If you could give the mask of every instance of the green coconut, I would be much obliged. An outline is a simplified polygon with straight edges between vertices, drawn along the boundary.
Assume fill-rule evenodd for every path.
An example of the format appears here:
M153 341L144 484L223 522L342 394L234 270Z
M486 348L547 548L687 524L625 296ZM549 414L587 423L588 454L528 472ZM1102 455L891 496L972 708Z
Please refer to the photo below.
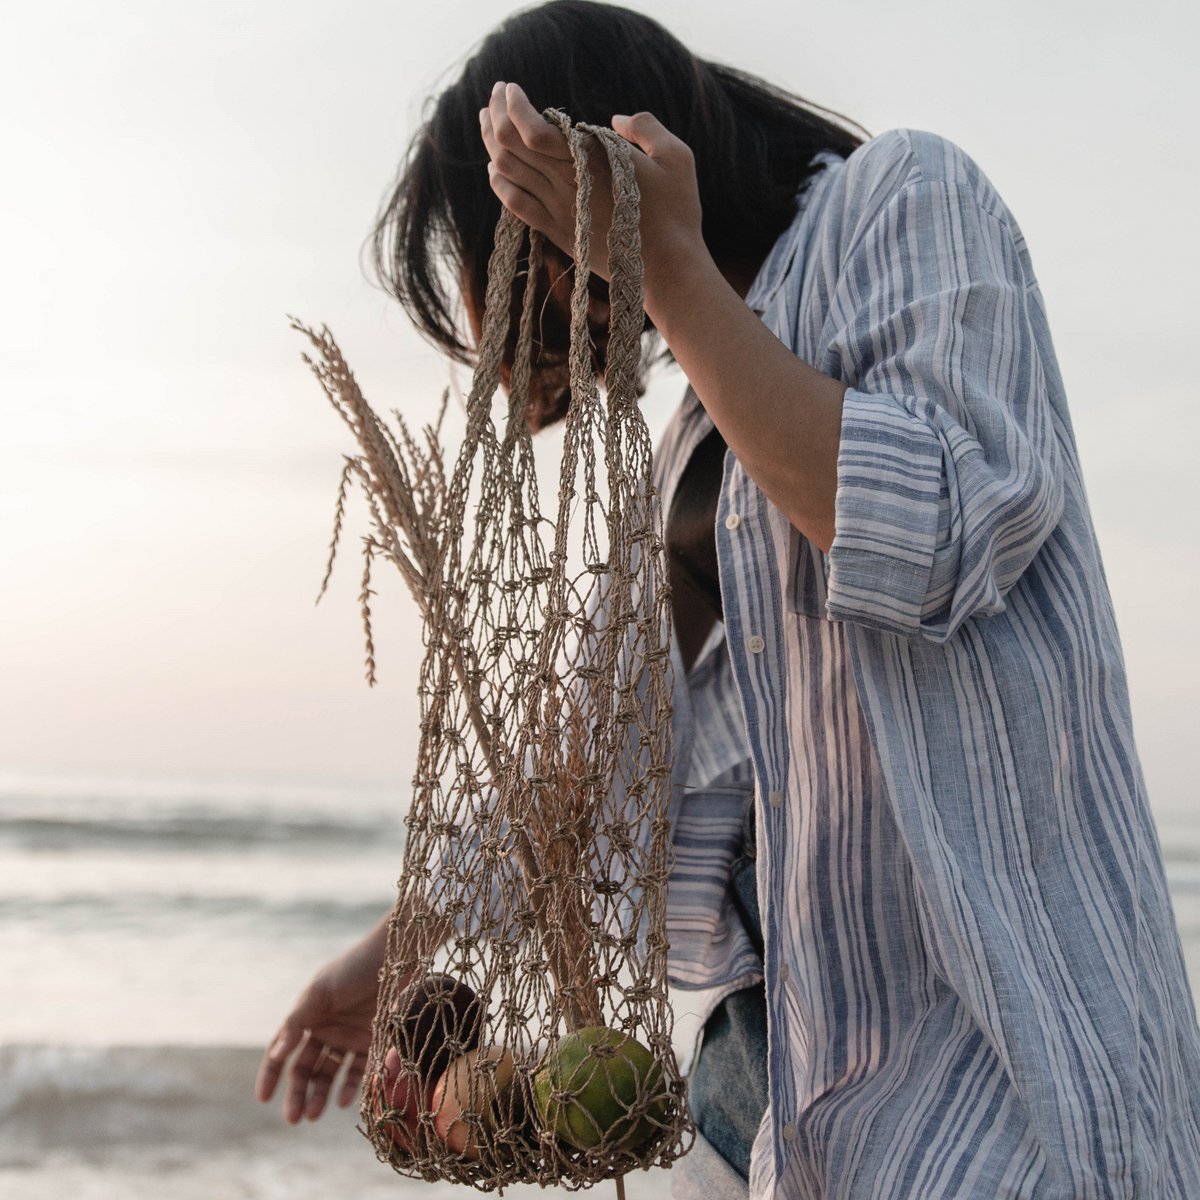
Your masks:
M602 1026L590 1026L565 1035L548 1051L534 1080L535 1101L544 1127L552 1130L558 1138L582 1151L605 1147L639 1152L658 1130L667 1113L669 1099L664 1084L662 1065L645 1046L628 1034Z

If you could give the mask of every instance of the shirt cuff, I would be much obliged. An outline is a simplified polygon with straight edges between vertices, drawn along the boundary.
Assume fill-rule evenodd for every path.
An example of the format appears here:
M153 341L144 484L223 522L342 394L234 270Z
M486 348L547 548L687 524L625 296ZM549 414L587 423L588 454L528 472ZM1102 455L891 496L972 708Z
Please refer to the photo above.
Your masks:
M908 408L904 398L886 394L870 394L849 388L843 399L835 504L835 535L828 554L827 614L830 619L859 622L908 637L917 633L925 614L938 535L944 471L943 445L933 428Z

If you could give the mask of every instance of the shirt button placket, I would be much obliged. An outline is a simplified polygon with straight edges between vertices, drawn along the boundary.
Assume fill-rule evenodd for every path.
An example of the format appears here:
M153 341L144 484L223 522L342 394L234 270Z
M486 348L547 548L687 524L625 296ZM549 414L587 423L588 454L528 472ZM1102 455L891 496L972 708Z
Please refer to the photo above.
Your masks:
M745 646L749 653L756 655L760 654L764 651L766 644L762 636L753 633L745 639ZM744 520L739 513L729 512L724 519L724 525L727 531L734 532L741 528Z
M762 654L766 648L766 641L760 634L754 633L745 637L743 643L747 652L752 655ZM744 522L742 516L734 511L726 515L723 522L725 529L731 533L738 531ZM790 1143L797 1137L798 1131L795 1122L788 1122L783 1127L781 1132L784 1141ZM779 810L783 803L783 793L777 789L769 792L769 804L773 810ZM777 971L777 979L781 985L787 983L791 974L789 964L781 963Z

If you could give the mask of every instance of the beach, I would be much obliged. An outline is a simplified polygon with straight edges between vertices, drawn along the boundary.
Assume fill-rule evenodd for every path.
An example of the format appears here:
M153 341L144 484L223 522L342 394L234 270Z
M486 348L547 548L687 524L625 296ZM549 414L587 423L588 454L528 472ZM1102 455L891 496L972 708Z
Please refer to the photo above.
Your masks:
M326 784L9 773L0 775L0 1193L7 1200L226 1200L408 1199L465 1196L462 1187L409 1180L379 1161L358 1129L357 1103L294 1127L284 1123L278 1098L260 1105L252 1093L263 1048L314 969L363 933L390 905L402 854L403 789ZM1200 977L1200 818L1163 812L1158 823L1193 989ZM627 1178L628 1200L666 1195L668 1175L654 1170ZM694 1033L688 993L675 993L677 1051L686 1057ZM505 1195L534 1193L514 1186ZM614 1194L606 1183L593 1194Z
M391 905L402 853L403 788L5 773L0 776L0 1195L7 1200L284 1200L403 1200L467 1195L462 1187L406 1179L381 1162L358 1130L358 1103L293 1127L283 1121L279 1093L268 1105L257 1102L252 1092L263 1049L314 970L367 930ZM665 1195L670 1179L658 1170L627 1178L628 1200ZM685 1012L677 1028L682 1054L691 1042ZM553 1190L513 1187L505 1195L558 1194Z

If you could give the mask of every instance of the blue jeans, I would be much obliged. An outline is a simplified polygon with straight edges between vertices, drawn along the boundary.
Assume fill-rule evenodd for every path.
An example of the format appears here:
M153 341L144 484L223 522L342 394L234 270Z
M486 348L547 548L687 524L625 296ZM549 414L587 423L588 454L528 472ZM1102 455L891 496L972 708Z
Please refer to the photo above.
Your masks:
M717 1006L704 1025L698 1057L689 1077L689 1101L694 1122L701 1133L741 1176L748 1180L751 1148L768 1103L768 1053L765 984L759 983L731 994ZM764 951L757 898L752 796L748 804L743 851L731 866L731 897L760 956Z

